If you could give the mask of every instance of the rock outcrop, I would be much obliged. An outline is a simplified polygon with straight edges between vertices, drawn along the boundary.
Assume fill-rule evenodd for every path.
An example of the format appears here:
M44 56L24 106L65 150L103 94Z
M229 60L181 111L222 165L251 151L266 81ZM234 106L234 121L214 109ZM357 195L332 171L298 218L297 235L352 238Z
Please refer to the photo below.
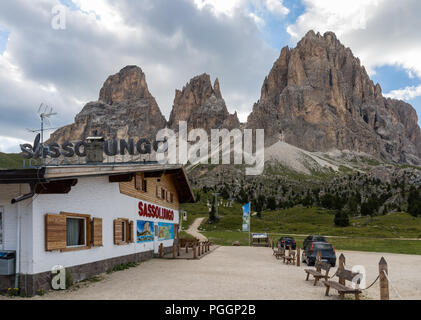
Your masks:
M76 116L74 123L59 129L51 135L50 141L61 143L67 140L80 140L84 139L95 131L99 134L103 135L106 139L115 138L119 139L138 138L145 138L154 139L158 131L166 126L166 119L162 114L154 98L150 93L146 82L145 75L139 67L135 66L127 66L118 73L109 77L105 82L100 92L99 101L87 103L82 111Z
M322 35L309 31L293 50L287 47L283 48L279 57L263 84L260 99L254 106L247 123L248 128L265 128L266 144L271 145L281 138L286 142L309 151L326 151L334 149L364 152L389 161L420 164L421 152L421 134L415 110L409 104L396 100L384 98L379 84L374 84L370 79L365 69L349 48L345 48L331 31Z
M216 79L213 88L211 82L209 74L203 74L193 78L184 86L182 90L176 90L174 102L169 122L169 127L176 130L178 129L179 121L187 121L188 125L188 130L195 128L202 128L209 132L212 129L226 128L230 130L234 128L239 128L240 124L236 113L231 115L228 111L220 90L219 80Z

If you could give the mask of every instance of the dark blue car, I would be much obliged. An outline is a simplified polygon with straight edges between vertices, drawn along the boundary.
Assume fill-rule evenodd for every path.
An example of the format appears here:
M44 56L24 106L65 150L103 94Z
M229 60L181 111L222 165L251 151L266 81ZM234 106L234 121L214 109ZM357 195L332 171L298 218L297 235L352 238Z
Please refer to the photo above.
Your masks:
M317 252L321 250L322 260L328 263L334 268L336 264L336 255L334 247L330 243L324 242L314 242L303 250L302 257L302 261L307 263L308 266L314 266L315 264Z
M287 249L296 250L296 242L294 238L293 237L289 237L285 236L279 239L279 243L280 247Z

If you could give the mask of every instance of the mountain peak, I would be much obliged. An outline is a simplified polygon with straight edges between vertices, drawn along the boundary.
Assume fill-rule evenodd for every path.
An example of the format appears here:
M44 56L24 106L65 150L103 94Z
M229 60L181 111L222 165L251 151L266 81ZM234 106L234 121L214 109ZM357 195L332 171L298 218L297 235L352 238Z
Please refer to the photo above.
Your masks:
M116 74L108 77L103 86L100 92L99 101L101 101L111 105L120 102L128 100L134 100L146 98L150 98L151 96L146 81L145 75L140 67L132 65L123 68Z
M262 87L260 100L254 105L252 113L249 115L247 127L254 128L265 128L268 145L276 143L279 135L285 136L285 141L300 148L310 151L327 151L334 149L364 152L389 161L420 164L421 152L421 131L413 115L415 111L411 106L402 102L384 99L380 84L375 85L358 59L353 55L352 51L341 43L333 32L327 32L322 36L311 30L300 40L294 49L284 48L269 74L265 79Z

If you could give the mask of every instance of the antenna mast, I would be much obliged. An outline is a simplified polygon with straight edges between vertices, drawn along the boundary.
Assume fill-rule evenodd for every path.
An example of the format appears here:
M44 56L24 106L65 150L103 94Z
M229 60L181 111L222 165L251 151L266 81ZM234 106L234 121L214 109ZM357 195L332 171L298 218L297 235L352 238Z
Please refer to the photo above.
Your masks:
M53 108L51 108L47 105L44 105L42 102L38 110L38 113L40 117L41 121L41 131L40 129L41 137L41 153L42 165L46 164L45 163L44 154L44 121L51 123L49 119L52 116L58 114L53 112Z

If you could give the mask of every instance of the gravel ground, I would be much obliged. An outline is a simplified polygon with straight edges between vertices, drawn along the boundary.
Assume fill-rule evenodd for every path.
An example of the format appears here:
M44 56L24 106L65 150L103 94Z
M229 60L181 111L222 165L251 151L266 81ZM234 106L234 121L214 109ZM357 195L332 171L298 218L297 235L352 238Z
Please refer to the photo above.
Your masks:
M319 283L315 288L311 282L305 282L304 265L300 267L285 265L280 261L275 259L270 248L236 247L221 247L200 260L181 260L153 259L143 263L136 268L105 275L101 282L89 283L74 291L62 292L51 292L42 297L37 297L32 299L122 299L126 300L135 299L162 299L166 300L203 299L219 300L226 299L337 299L337 294L335 290L331 290L331 297L324 297L325 287ZM404 299L421 299L421 277L419 273L421 262L421 256L413 255L386 254L348 251L344 253L347 259L346 264L348 268L353 265L364 264L367 272L367 286L378 276L378 262L383 255L388 262L390 279L400 294ZM377 282L373 287L364 293L363 299L379 299L379 287ZM391 299L399 299L391 288L390 295Z

